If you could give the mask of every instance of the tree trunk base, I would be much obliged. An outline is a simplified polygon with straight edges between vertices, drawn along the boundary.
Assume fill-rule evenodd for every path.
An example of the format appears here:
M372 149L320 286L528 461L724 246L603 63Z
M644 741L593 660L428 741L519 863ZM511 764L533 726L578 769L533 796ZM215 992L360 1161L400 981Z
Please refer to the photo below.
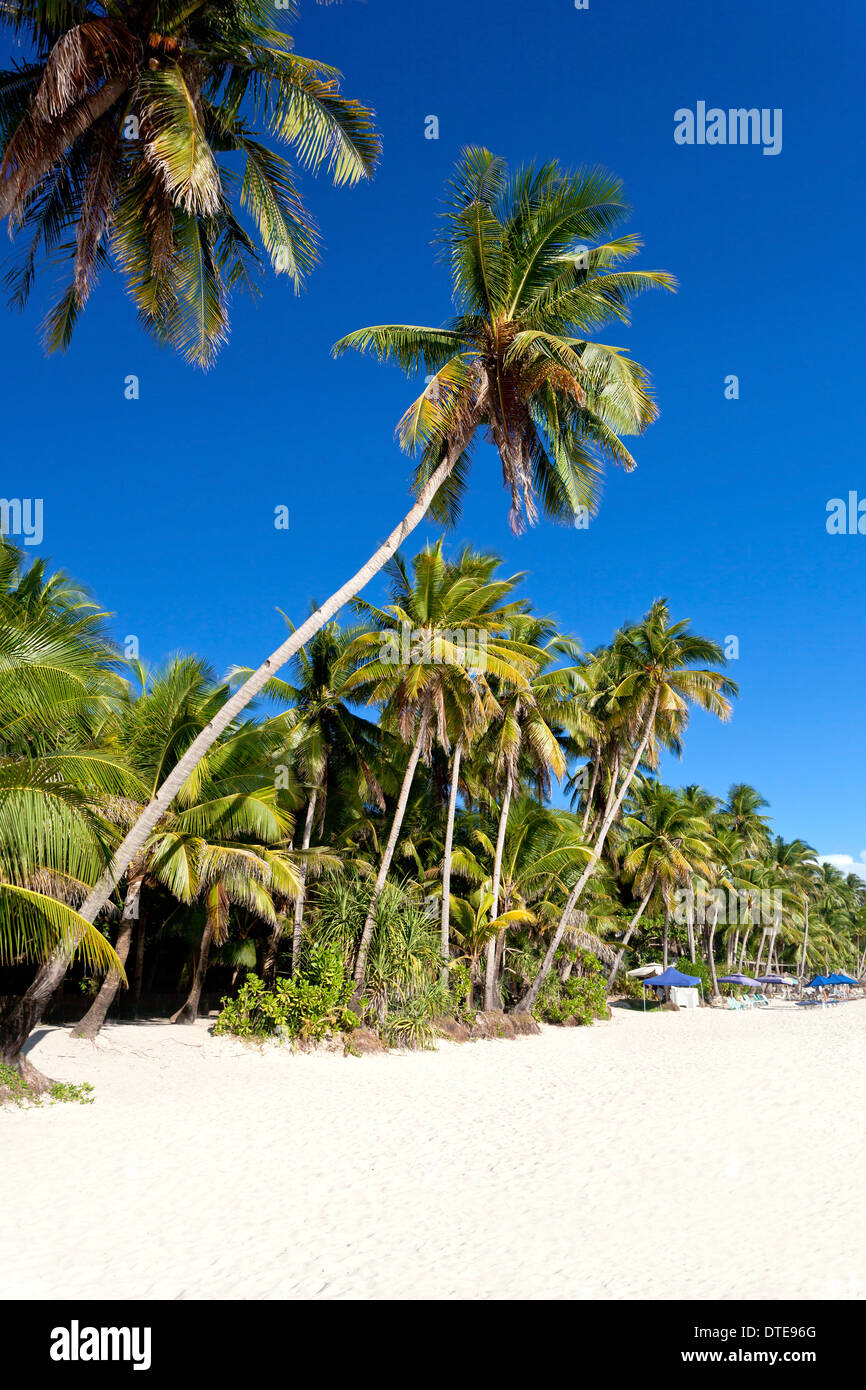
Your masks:
M88 1020L88 1015L86 1015L71 1031L70 1036L75 1039L94 1042L103 1025L104 1018L95 1018Z
M8 1069L16 1074L33 1095L40 1096L50 1089L54 1081L42 1073L22 1055L11 1056L0 1054L0 1065L4 1070ZM14 1085L4 1081L3 1072L0 1072L0 1104L18 1100L20 1096Z
M170 1017L169 1022L173 1024L191 1025L195 1023L198 1015L198 1007L196 1002L195 1006L188 1001Z

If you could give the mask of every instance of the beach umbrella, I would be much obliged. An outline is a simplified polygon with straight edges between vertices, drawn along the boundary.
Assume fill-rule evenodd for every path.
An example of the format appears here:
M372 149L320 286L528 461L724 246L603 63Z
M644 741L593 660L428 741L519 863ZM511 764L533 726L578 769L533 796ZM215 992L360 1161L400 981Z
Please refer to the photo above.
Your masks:
M816 975L805 987L805 989L809 990L828 986L831 982L828 977L821 975Z
M787 982L783 977L776 974L767 974L757 978L757 982L762 985L773 984L773 985L784 984Z
M755 980L740 973L736 973L725 977L719 977L719 983L730 983L743 986L747 986L751 988L758 988L759 986Z
M786 976L782 978L784 984L790 986L796 986L799 984L799 980L797 978Z
M839 982L851 985L858 985L860 982L845 974L841 974L837 977Z

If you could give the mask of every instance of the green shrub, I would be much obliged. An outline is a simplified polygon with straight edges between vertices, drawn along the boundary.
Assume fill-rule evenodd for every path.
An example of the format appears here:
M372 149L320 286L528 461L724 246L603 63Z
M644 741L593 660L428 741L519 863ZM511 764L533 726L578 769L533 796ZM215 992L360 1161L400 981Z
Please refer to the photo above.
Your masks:
M641 1001L644 993L641 982L636 979L629 978L627 974L621 971L617 977L611 992L633 1000Z
M573 972L564 984L555 970L550 973L541 992L533 1015L539 1020L552 1023L563 1023L574 1018L581 1027L591 1025L598 1017L608 1017L605 970L598 958L587 952L581 952L578 961L579 973Z
M428 1048L438 1033L432 1021L436 1017L454 1011L455 1002L446 988L437 984L426 988L396 1004L386 1016L380 1027L388 1047Z
M94 1104L93 1086L88 1083L70 1083L54 1082L46 1093L50 1103L69 1103Z
M472 979L470 969L464 961L451 959L448 966L448 986L445 1006L439 1011L443 1014L453 1015L461 1022L474 1023L477 1013L471 1006L470 1002L472 995Z
M334 1031L348 1031L359 1025L358 1016L347 1007L354 988L351 978L347 978L342 957L339 952L314 944L309 953L307 968L303 974L293 979L279 979L271 990L256 974L250 974L235 999L223 998L221 1011L214 1028L215 1033L247 1037L287 1037L309 1041L321 1039Z

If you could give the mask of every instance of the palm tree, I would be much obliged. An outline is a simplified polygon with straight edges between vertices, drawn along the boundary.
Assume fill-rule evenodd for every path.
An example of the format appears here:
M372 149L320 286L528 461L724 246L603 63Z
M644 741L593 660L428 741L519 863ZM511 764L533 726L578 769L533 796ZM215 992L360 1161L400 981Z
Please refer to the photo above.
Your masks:
M271 891L286 896L298 890L298 877L290 857L264 847L281 846L292 824L269 777L272 752L282 733L272 726L243 725L214 746L179 799L176 809L163 819L139 858L130 866L116 948L119 961L125 966L139 912L142 885L148 881L162 886L182 904L203 895L207 906L205 927L190 996L177 1021L194 1021L212 941L221 942L229 901L244 905L270 923L275 919ZM176 658L153 679L137 664L140 693L136 699L129 692L118 713L116 740L142 784L143 802L226 697L225 687L216 683L211 671L196 658ZM116 969L107 974L93 1004L74 1030L74 1036L92 1039L98 1034L122 981Z
M20 551L0 539L0 961L46 961L58 954L70 959L79 956L91 967L121 966L103 934L75 911L106 864L117 841L116 806L141 789L137 779L115 751L99 747L98 730L112 695L116 657L103 632L103 613L62 574L48 576L41 561L25 570ZM20 1037L12 1009L0 1023L0 1056L40 1090L47 1082L20 1057ZM39 1001L47 1005L54 988Z
M468 963L471 996L473 986L478 983L479 965L482 954L491 941L496 939L510 926L533 926L536 920L534 913L524 907L518 907L493 917L493 896L489 887L482 885L463 898L452 895L451 902L452 932L463 954L460 958Z
M624 824L629 846L623 865L624 872L632 878L639 905L629 924L608 977L608 989L613 985L632 934L656 891L660 894L665 910L663 961L667 967L669 922L673 909L673 892L696 874L707 875L716 848L709 821L692 807L691 802L668 787L650 783L642 791L631 814L625 817Z
M762 796L749 784L734 784L729 791L727 799L720 808L720 816L723 823L740 835L750 853L765 851L769 845L770 835L768 819L762 812L768 804Z
M391 564L392 602L386 610L358 600L354 608L370 622L370 630L356 637L346 654L346 665L355 667L345 681L345 691L361 691L369 702L385 706L385 724L393 727L411 750L386 846L373 889L355 966L356 996L363 992L367 954L378 902L393 859L417 765L422 756L429 758L434 741L450 753L452 737L456 737L457 766L451 769L452 790L459 779L459 752L498 710L490 680L525 688L535 665L532 652L507 636L515 607L504 604L522 576L494 579L498 558L463 551L453 563L444 558L441 541L414 556L411 575L400 557ZM456 790L450 800L443 870L443 901L441 939L443 969L447 967L451 845Z
M532 911L534 921L540 930L548 929L558 917L561 902L585 862L589 852L583 841L576 818L569 813L543 807L530 793L519 793L513 800L501 850L500 909L492 919L500 924L494 937L487 941L495 946L494 991L498 990L498 982L505 964L506 932L517 920L508 914L518 910ZM465 842L455 852L455 873L470 882L485 887L492 884L490 869L499 848L499 836L494 843L485 817L465 817L462 831ZM489 988L490 971L486 971L484 1008L496 1008L499 1004L496 992L491 996ZM575 928L583 941L590 934L584 929ZM490 912L493 916L494 902L491 888Z
M698 784L691 784L682 789L682 797L685 803L697 814L703 817L713 826L720 800ZM687 909L687 925L690 959L693 963L696 958L694 903L690 897ZM713 961L709 960L711 974L714 970Z
M438 519L454 523L466 487L470 455L478 430L484 426L498 452L511 498L510 524L515 531L536 520L539 504L550 519L570 521L596 503L599 462L605 458L632 469L634 461L618 435L642 431L656 416L644 369L614 348L590 340L590 334L612 319L627 321L627 302L636 294L653 287L673 288L673 279L664 272L617 269L638 252L639 238L623 235L605 241L627 212L620 181L600 170L564 173L556 162L521 169L509 180L505 161L482 148L465 149L450 187L440 247L451 268L458 316L444 327L384 324L355 331L336 343L335 353L355 349L395 363L410 375L424 369L432 378L404 415L397 429L404 448L419 455L417 484L426 483L445 458L452 463L432 506ZM583 241L597 243L588 252Z
M696 705L727 721L732 711L728 696L736 694L737 686L718 672L696 664L709 661L725 664L725 657L718 644L692 633L685 622L671 624L667 601L658 599L640 624L621 631L614 640L614 652L621 671L614 697L634 741L634 750L618 790L606 809L588 863L571 891L537 976L517 1006L520 1011L530 1012L551 967L561 939L585 885L595 869L612 826L643 757L656 767L660 742L679 747L681 735L688 721L690 705Z
M113 262L123 275L145 329L202 367L210 364L228 334L228 298L233 289L254 290L260 252L233 205L235 190L274 269L290 275L297 290L317 260L318 236L295 183L293 165L271 145L289 146L305 168L326 168L337 186L371 175L379 150L368 109L339 95L339 73L327 64L297 56L283 24L295 16L293 2L275 8L265 0L191 0L181 6L171 0L113 0L108 6L84 0L68 5L45 4L45 0L10 0L0 10L0 21L30 42L35 56L0 75L0 218L27 241L12 280L13 303L24 306L35 278L39 256L61 253L71 261L71 280L43 325L48 349L65 348L101 270ZM240 181L231 165L241 159Z
M549 794L552 776L561 779L568 767L563 741L594 731L596 723L585 707L583 697L585 690L582 671L576 662L580 652L575 641L555 632L553 624L528 614L516 618L511 637L531 646L538 654L538 669L526 690L517 689L499 694L500 710L485 741L494 776L503 788L492 876L493 916L498 915L502 859L512 796L519 783L520 769L532 775L540 799ZM498 970L505 939L488 942L484 1008L495 1008ZM568 667L556 667L553 660L565 654L574 663Z
M795 913L802 905L808 913L808 894L812 884L816 851L799 837L789 842L777 835L771 843L767 859L767 866L772 885L780 894L782 911L787 908L790 914ZM782 914L778 914L774 909L771 925L767 955L767 971L772 971L778 939L783 930Z
M417 404L418 427L400 432L407 448L416 441L422 450L415 503L367 562L265 660L192 743L115 852L110 865L79 910L92 923L183 784L217 738L256 697L287 661L385 566L435 503L438 516L451 511L467 479L467 448L485 422L494 436L507 482L534 470L533 487L547 516L566 521L593 503L602 466L610 458L630 469L634 461L620 440L623 434L643 431L656 415L645 370L615 348L592 341L589 335L611 320L626 321L629 298L650 286L674 287L667 273L616 270L618 262L635 254L639 243L633 235L602 240L628 211L619 181L601 173L564 174L556 164L520 171L507 183L504 162L485 151L469 150L459 164L446 221L455 294L464 313L453 330L423 330L368 330L370 345L413 372L426 363L437 370L436 383ZM22 1009L35 1024L44 982L37 982ZM493 332L501 350L493 358L486 348Z
M376 771L383 747L383 733L378 727L349 708L343 687L347 652L358 633L353 629L344 630L332 622L317 632L307 647L296 655L290 682L275 678L264 687L264 695L287 705L293 714L288 744L295 753L306 791L306 808L300 849L304 856L308 853L314 825L321 829L324 823L329 791L338 790L343 801L356 798L371 802L384 811L385 801ZM296 976L300 968L307 867L306 859L300 863L300 886L294 904L292 947L292 976ZM279 918L270 937L263 967L264 980L273 983L283 925ZM251 673L248 668L236 668L231 679L245 681Z

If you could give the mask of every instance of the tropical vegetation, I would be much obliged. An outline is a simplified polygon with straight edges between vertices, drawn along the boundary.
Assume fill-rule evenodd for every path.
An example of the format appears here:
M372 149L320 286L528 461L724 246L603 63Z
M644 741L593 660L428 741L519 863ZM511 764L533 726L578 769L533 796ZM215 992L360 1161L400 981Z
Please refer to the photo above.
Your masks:
M202 659L178 656L156 671L123 659L110 640L107 616L80 586L3 542L0 552L0 779L0 991L7 1005L0 1026L2 1061L31 1081L21 1060L16 1018L34 968L47 969L58 1014L79 1019L75 1033L93 1038L109 1016L165 1016L182 1025L219 1006L218 1031L310 1041L365 1024L393 1043L425 1044L443 1017L471 1021L479 1010L503 1009L558 1023L589 1023L632 987L625 970L646 960L680 961L717 994L720 976L743 970L802 975L839 968L859 977L866 969L866 883L817 858L809 844L774 835L764 798L746 783L721 794L662 781L660 759L681 753L692 708L726 720L736 693L719 646L673 617L663 599L592 652L531 607L523 575L505 575L496 556L436 543L390 565L388 603L356 602L352 626L326 625L254 709L224 732L186 780L93 927L76 909L102 871L123 831L245 672L220 680Z

